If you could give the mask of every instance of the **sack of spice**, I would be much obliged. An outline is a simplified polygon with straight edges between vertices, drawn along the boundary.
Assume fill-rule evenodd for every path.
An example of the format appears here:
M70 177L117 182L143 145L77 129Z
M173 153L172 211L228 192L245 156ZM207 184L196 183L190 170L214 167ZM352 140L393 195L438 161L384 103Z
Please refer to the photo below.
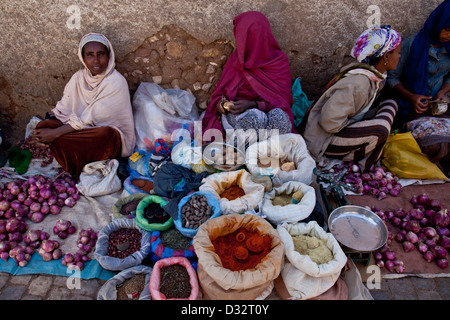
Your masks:
M150 278L152 271L151 267L142 265L138 265L133 267L127 268L105 282L99 290L97 294L97 300L150 300L151 298L149 287ZM144 277L144 281L142 281L142 274Z
M301 182L293 181L285 182L279 187L274 188L271 192L265 194L261 209L262 216L264 217L272 223L276 225L287 222L294 223L301 221L309 217L309 215L313 212L316 202L316 194L314 188ZM300 191L302 195L297 204L292 202L294 194L299 192Z
M97 241L94 256L95 258L104 269L117 271L118 270L123 270L140 264L148 255L150 251L150 245L151 233L136 227L134 219L122 218L120 219L116 219L111 222L102 229L100 230ZM109 255L112 244L110 242L110 238L118 232L126 229L138 230L141 234L140 244L134 244L132 239L128 239L125 235L117 245L123 244L124 246L127 244L136 245L135 249L129 248L118 248L119 251L134 252L123 258L119 258L115 256Z
M267 175L266 172L272 174L272 182L274 187L280 186L284 183L290 181L298 181L309 185L313 180L313 169L317 166L314 160L310 155L302 136L298 134L283 134L285 135L273 136L266 140L253 144L248 148L246 166L250 173L254 175ZM295 170L286 171L282 170L282 164L292 162L295 166ZM265 167L260 164L265 164L270 163L271 167Z
M153 232L151 231L160 230L158 231L166 230L173 226L173 218L169 214L165 212L163 208L168 202L168 201L159 196L155 195L149 195L140 201L137 207L136 212L136 216L135 220L138 227L146 231ZM150 215L152 218L148 219Z
M152 231L151 242L150 259L154 263L161 259L172 257L184 257L190 259L196 258L195 252L191 238L186 237L182 234L175 228L171 228L164 231Z
M253 182L251 174L244 169L235 171L223 172L212 174L203 179L203 183L199 188L200 191L205 192L209 192L219 199L221 213L222 215L231 214L239 214L258 209L263 199L265 189L263 185ZM221 196L228 189L236 186L243 190L244 194L232 200Z
M183 257L172 257L159 260L154 265L152 274L150 279L149 288L151 295L154 300L197 300L199 292L199 287L197 275L189 260Z
M124 197L116 201L112 208L113 217L117 219L126 217L130 218L134 218L135 216L138 203L144 198L149 195L145 193L138 193L128 196Z
M280 273L284 256L284 246L276 230L272 227L268 221L259 216L248 214L241 215L237 214L224 215L209 220L200 226L197 234L194 238L194 247L198 259L197 272L201 289L204 298L208 300L243 300L265 299L270 292L267 289L278 276ZM251 268L235 271L225 267L214 246L213 242L220 237L226 236L239 230L240 228L244 228L249 232L253 232L265 239L264 237L271 237L270 248L267 254L259 262L256 266ZM237 247L233 241L228 244Z
M347 257L332 234L326 232L318 225L316 221L311 221L307 223L299 223L295 224L285 223L277 226L278 233L285 247L286 260L281 272L281 277L290 295L290 299L299 300L310 299L318 296L330 289L337 281L347 261ZM310 246L320 249L325 246L331 257L326 259L321 263L316 262L325 257L319 255L328 254L323 250L318 250L316 256L311 253L300 253L299 246L294 244L294 239L298 236L308 236L305 241L310 241L315 244ZM277 282L275 282L275 289L277 286ZM306 247L310 247L307 242Z
M123 183L124 189L127 193L131 195L136 193L140 193L153 194L153 178L142 176L130 176L125 179Z
M205 191L197 191L181 199L178 205L178 218L174 222L175 227L185 236L188 237L193 238L197 232L199 225L208 219L212 219L221 215L220 205L219 201L212 193ZM199 196L203 196L206 201L202 203L198 201L195 203L191 202ZM189 216L185 216L182 212L187 209ZM186 220L195 228L190 227L185 224ZM198 206L194 207L194 203L196 206L198 202Z

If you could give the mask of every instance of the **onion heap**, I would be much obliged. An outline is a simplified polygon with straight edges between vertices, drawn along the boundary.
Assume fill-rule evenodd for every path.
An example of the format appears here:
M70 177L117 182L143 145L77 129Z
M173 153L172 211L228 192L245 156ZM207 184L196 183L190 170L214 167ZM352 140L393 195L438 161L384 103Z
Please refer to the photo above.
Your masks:
M19 147L22 151L23 150L25 149L30 151L31 153L32 159L42 159L43 161L41 164L42 167L46 166L52 163L54 158L49 146L44 146L46 145L39 146L33 141L33 137L30 136L19 143Z
M75 181L69 173L62 172L54 178L51 178L40 175L31 176L26 179L19 179L10 181L1 186L0 193L0 258L6 261L10 258L13 258L19 266L25 266L33 253L38 249L40 245L46 247L50 244L44 245L44 240L48 240L48 234L35 230L31 230L25 235L28 228L27 219L35 223L41 223L48 214L56 215L60 213L62 208L65 206L73 207L79 198L79 193L75 185ZM53 253L53 249L49 252L43 249L40 253L46 260L50 257L47 253ZM59 253L58 251L54 256L56 257Z
M61 262L64 265L73 270L81 271L84 267L85 262L92 260L88 255L95 247L98 236L98 232L96 232L91 228L89 228L80 230L77 242L78 251L74 254L70 253L65 254Z
M394 210L380 210L376 208L371 209L385 222L389 221L394 226L400 230L394 237L396 241L402 244L402 247L405 252L410 252L416 249L420 252L425 260L430 263L434 261L438 267L444 269L448 267L448 255L450 248L450 216L446 207L445 209L438 199L431 199L426 193L411 197L410 201L414 208L408 211L402 208L398 208ZM387 248L383 248L374 252L374 256L379 266L386 265L386 257L382 254ZM388 243L385 247L389 248Z
M361 172L360 167L354 162L350 161L334 165L330 170L326 170L325 173L337 173L342 172L345 168L347 171L344 175L343 180L345 184L349 185L352 190L356 193L366 195L374 195L379 201L390 195L395 197L399 195L402 187L400 183L398 182L399 178L379 165L373 165L368 172Z

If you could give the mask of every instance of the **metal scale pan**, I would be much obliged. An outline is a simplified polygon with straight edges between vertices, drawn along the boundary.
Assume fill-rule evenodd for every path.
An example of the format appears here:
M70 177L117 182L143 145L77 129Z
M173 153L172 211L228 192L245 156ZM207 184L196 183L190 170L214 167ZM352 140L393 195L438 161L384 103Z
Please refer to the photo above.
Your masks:
M346 247L359 252L370 252L378 249L385 245L388 238L388 232L387 227L380 217L379 217L373 212L363 207L351 205L339 207L332 211L328 219L328 226L329 230L340 243Z

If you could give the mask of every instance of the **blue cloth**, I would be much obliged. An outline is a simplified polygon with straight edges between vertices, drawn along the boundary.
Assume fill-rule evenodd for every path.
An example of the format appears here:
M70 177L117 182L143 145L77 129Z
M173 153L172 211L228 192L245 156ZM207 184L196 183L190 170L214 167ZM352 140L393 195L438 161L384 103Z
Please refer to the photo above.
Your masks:
M450 27L450 0L445 0L432 12L424 24L424 26L419 32L412 43L403 73L403 80L402 82L406 89L416 94L427 95L427 88L429 71L429 63L430 57L429 53L430 45L437 45L446 49L446 50L450 50L450 42L442 43L439 40L439 35L442 29ZM400 109L403 114L407 114L410 108L410 103L405 101L400 101Z
M116 273L102 268L95 259L85 262L84 268L79 272L69 269L61 263L61 259L48 261L44 261L42 257L36 252L32 256L28 264L24 267L18 266L14 259L10 258L6 261L0 259L0 272L5 272L14 275L39 274L46 274L59 276L76 277L83 279L90 279L97 278L103 280L107 280L118 274Z

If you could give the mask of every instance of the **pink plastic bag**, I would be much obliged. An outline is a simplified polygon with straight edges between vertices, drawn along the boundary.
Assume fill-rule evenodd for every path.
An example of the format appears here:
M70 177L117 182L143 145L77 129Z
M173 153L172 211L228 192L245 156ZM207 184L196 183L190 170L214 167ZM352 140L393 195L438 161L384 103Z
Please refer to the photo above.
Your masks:
M149 289L153 300L196 300L198 296L199 290L199 286L198 282L197 275L192 265L188 259L184 257L169 257L157 261L154 265L149 284ZM160 272L161 268L168 266L174 265L178 264L186 268L189 275L191 288L191 292L189 297L185 299L168 299L164 294L160 292Z

